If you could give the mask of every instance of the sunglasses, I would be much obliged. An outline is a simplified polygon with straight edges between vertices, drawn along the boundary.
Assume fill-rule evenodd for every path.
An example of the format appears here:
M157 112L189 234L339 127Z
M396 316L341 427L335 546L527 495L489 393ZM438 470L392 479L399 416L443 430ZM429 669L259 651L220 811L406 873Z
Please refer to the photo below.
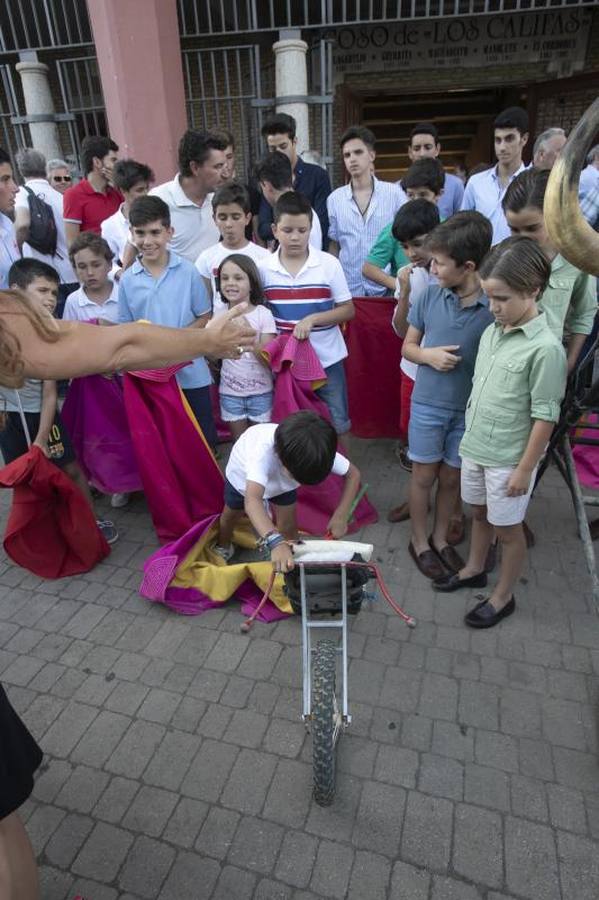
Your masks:
M63 182L68 183L72 181L72 177L67 175L68 176L51 176L53 181L61 183Z

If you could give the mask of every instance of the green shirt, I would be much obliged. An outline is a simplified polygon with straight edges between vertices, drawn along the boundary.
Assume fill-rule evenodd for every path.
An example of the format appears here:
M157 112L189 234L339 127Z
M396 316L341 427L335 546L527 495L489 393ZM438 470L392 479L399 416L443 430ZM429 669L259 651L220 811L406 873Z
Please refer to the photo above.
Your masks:
M460 455L484 466L501 467L518 465L526 449L534 420L555 422L559 419L560 406L565 390L567 367L564 349L551 330L544 314L540 314L523 325L505 332L502 326L496 323L490 324L483 334L480 342L474 371L472 392L466 408L465 433L460 446Z
M558 254L551 263L551 274L548 284L539 301L538 308L546 314L548 326L561 342L565 334L590 334L597 309L596 282L594 278L578 269Z
M395 276L398 270L409 262L399 242L393 237L392 230L392 223L389 223L379 234L375 242L372 246L365 261L385 270L390 265L390 276Z

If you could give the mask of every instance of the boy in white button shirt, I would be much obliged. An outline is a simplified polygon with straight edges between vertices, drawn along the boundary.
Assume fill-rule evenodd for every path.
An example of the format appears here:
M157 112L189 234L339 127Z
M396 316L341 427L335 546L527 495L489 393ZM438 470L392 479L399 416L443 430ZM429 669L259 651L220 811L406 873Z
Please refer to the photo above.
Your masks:
M116 162L113 169L112 177L113 185L120 191L124 198L124 202L114 214L101 223L101 235L107 242L119 267L123 267L125 249L130 240L129 211L132 202L138 197L146 195L154 178L152 170L144 164L131 159L124 159Z
M63 320L87 321L91 319L99 319L114 324L118 323L118 286L108 277L112 267L113 254L107 242L100 236L91 232L82 232L71 245L69 254L74 271L81 285L79 289L70 294L65 305Z
M360 473L350 461L336 451L337 435L332 425L312 411L303 410L290 415L280 424L271 423L254 425L242 434L233 447L225 472L224 508L220 518L216 552L228 562L233 554L232 538L234 528L245 512L260 538L264 547L270 551L273 568L276 572L289 572L294 566L291 542L298 539L296 516L296 490L302 484L310 485L319 484L331 473L344 476L345 482L339 505L329 520L328 529L334 538L341 538L346 532L352 503L359 489ZM265 508L265 499L274 505L276 525Z
M249 256L258 265L259 261L270 255L268 250L261 246L248 240L246 236L246 227L252 219L249 194L243 185L237 182L230 182L217 190L212 197L214 221L221 235L221 240L201 252L195 264L204 282L208 295L212 299L212 316L216 316L229 309L222 300L216 285L216 276L220 265L227 256L237 253Z

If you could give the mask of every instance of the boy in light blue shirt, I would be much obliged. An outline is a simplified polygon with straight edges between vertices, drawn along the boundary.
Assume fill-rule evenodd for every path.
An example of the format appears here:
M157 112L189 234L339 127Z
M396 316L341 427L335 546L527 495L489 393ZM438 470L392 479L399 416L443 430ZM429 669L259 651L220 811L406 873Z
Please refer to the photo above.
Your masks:
M194 265L167 248L174 232L171 226L169 206L158 196L145 196L133 201L129 213L131 238L139 253L138 259L122 276L119 285L119 322L128 322L144 319L155 324L172 327L205 327L210 317L211 304L201 277ZM210 393L211 377L205 358L199 357L177 373L177 380L206 439L213 448L216 444L216 432L212 415Z

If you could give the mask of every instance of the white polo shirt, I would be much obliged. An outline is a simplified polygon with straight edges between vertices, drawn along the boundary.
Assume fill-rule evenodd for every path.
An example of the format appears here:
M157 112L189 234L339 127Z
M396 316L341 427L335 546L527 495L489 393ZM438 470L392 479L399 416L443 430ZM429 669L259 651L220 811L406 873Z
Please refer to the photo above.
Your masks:
M81 287L69 295L66 301L62 320L81 321L86 321L97 318L101 318L117 324L119 320L118 307L119 288L117 283L113 283L112 294L103 304L97 303L88 297L83 287Z
M0 289L6 289L9 287L8 282L8 273L13 263L21 258L14 233L13 223L9 217L0 212Z
M179 172L174 179L152 189L149 194L158 196L166 202L169 207L171 216L171 224L175 232L169 247L176 253L194 263L202 251L219 240L220 234L214 222L212 206L212 193L207 195L202 205L198 205L186 196L181 186Z
M508 184L502 185L498 176L498 165L470 177L465 187L461 210L476 210L489 219L493 227L492 245L494 245L512 235L502 208L502 201L508 187L515 177L525 170L526 166L522 163L518 169L510 178Z
M210 281L212 296L212 314L216 316L227 310L227 306L222 300L219 292L216 288L216 276L221 262L227 257L233 254L239 254L247 256L253 259L257 266L262 259L270 256L270 252L265 248L250 241L242 248L235 250L227 249L221 241L216 244L204 250L199 256L195 262L196 267L203 278Z
M78 282L70 262L66 239L63 215L63 195L53 188L45 178L33 178L26 181L26 187L30 188L37 196L51 207L53 213L57 231L57 242L55 255L43 254L33 248L27 243L23 243L23 256L33 258L50 265L57 271L61 283L70 284ZM29 209L28 194L24 187L20 187L15 199L15 209Z
M124 203L116 212L101 223L101 235L107 242L114 255L113 263L122 263L124 251L130 235L130 229L129 222L124 215L122 211Z
M332 311L336 305L350 301L352 297L341 264L337 258L328 253L308 246L308 258L300 271L294 276L280 262L280 248L260 263L259 269L268 306L273 314L279 333L291 333L297 323L308 315ZM326 368L347 357L347 350L339 325L313 327L309 339L323 367Z

